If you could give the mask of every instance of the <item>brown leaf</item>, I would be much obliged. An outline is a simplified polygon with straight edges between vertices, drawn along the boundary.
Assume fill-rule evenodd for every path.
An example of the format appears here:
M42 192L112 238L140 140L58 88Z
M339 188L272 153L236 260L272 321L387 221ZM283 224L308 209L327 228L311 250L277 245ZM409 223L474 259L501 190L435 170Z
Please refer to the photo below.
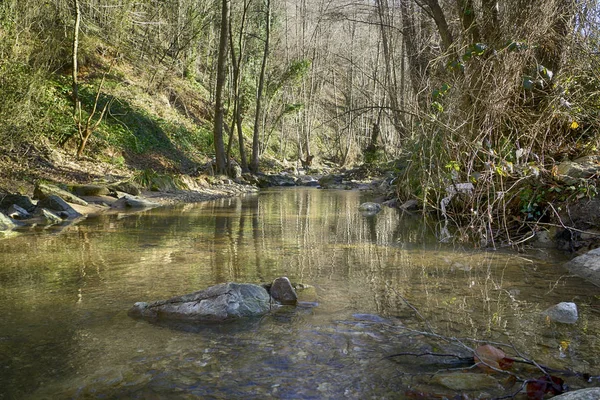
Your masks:
M512 365L512 360L506 358L506 354L500 349L488 344L489 345L482 345L476 348L475 352L474 359L477 365L482 369L488 372L493 371L493 368L500 369L504 369L501 365L507 365L507 361L503 360L511 360L509 367Z
M565 392L564 380L558 377L554 376L546 377L548 376L544 376L535 380L532 380L527 383L526 388L528 399L533 400L542 400L547 392L554 395L561 394Z

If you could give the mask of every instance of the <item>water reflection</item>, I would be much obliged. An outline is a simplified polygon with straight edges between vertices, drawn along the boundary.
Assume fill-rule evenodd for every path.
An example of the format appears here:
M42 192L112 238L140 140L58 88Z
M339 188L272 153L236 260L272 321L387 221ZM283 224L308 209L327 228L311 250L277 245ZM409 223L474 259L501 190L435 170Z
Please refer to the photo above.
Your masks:
M160 397L335 398L398 397L411 382L398 378L404 367L382 358L409 344L400 339L399 324L419 327L420 321L400 296L410 300L440 333L491 340L509 340L547 364L590 370L600 352L599 340L593 333L599 329L597 289L575 277L568 276L554 255L469 252L438 245L422 219L387 209L373 217L363 217L357 210L363 195L358 192L330 192L313 189L269 190L257 195L132 214L97 216L53 234L33 231L0 242L0 398ZM159 299L190 292L224 281L265 282L282 275L315 286L303 299L319 306L288 309L248 324L177 330L127 318L126 311L135 301ZM559 328L538 317L541 310L560 301L576 301L580 307L580 323ZM363 314L383 316L394 323L384 323ZM563 341L570 343L567 352L560 352Z

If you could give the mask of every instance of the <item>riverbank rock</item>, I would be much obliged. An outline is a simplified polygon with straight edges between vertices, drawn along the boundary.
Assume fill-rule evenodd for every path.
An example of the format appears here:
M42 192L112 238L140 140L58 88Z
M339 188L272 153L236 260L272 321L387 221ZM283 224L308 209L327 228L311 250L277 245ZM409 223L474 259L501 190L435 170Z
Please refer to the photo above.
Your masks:
M287 277L281 277L274 280L271 286L270 290L270 294L273 299L285 305L296 305L298 300L297 294L290 281Z
M110 190L106 186L98 185L72 185L69 190L74 194L78 196L101 196L110 194Z
M410 199L403 203L399 208L406 211L416 211L420 209L421 208L419 202L415 199Z
M136 184L132 182L128 181L121 181L123 182L118 182L110 185L108 186L109 190L117 191L129 194L134 196L138 196L141 194L141 190L139 186Z
M303 186L312 187L317 187L319 186L319 182L315 177L308 175L301 175L299 178L299 185Z
M35 205L28 196L16 194L6 194L1 197L0 202L0 208L5 210L9 209L13 205L17 205L25 210L30 213L34 211Z
M137 302L129 311L129 316L151 319L167 319L183 321L204 322L222 322L247 317L262 316L271 310L271 297L264 287L252 284L224 283L189 294L151 303Z
M597 286L600 286L600 248L597 248L575 258L565 265L568 270L573 273L591 282Z
M565 393L551 398L554 400L596 400L600 399L600 388L596 387L597 388L587 388Z
M161 204L139 197L135 196L125 195L115 202L113 203L112 208L150 208L159 207Z
M45 208L39 208L36 212L36 214L44 218L47 223L49 224L53 224L62 223L63 219L62 218L51 211Z
M558 178L563 182L571 185L577 183L581 179L587 179L599 173L600 171L600 156L585 156L572 161L564 161L557 166Z
M79 213L64 200L60 197L56 195L49 195L39 201L37 207L41 209L46 209L51 211L55 214L62 218L67 219L71 219L83 216Z
M324 189L344 190L349 189L349 186L344 183L344 177L341 175L323 175L318 181L319 185Z
M58 196L63 199L67 202L84 206L88 206L87 202L71 193L53 185L38 183L34 190L34 199L42 200L50 196L54 195Z
M275 174L271 175L267 174L261 174L256 176L257 180L257 184L260 188L275 187L288 187L297 186L297 181L295 177L291 175L283 174Z
M550 307L543 312L543 315L545 315L553 321L561 323L569 324L573 324L577 322L578 317L578 313L576 304L571 302L562 302Z
M380 204L371 202L364 202L366 203L362 203L359 207L359 211L364 212L374 213L378 213L382 208Z
M1 212L0 213L0 231L7 231L12 229L16 227L16 225L13 220Z
M7 213L9 217L17 220L26 219L31 217L31 215L28 211L16 204L13 204L8 208Z

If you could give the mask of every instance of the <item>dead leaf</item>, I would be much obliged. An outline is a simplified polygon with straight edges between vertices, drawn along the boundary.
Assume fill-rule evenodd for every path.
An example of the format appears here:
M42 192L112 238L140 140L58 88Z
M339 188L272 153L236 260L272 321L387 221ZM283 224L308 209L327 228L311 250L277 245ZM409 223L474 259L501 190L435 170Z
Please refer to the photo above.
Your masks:
M538 379L529 381L526 386L526 390L528 399L533 400L543 400L546 393L555 395L564 393L566 389L564 385L564 380L558 377L554 376L546 377L548 376L544 376Z
M482 345L476 348L475 352L474 359L478 367L488 372L493 371L493 368L505 370L510 368L513 364L513 360L506 357L506 354L500 349L488 344L489 345Z

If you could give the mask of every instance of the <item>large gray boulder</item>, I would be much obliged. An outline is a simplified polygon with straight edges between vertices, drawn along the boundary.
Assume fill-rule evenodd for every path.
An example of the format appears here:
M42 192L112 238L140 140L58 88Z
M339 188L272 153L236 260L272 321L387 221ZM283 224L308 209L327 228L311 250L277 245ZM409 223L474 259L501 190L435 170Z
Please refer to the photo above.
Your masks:
M128 314L133 317L140 317L154 320L163 319L192 322L219 322L263 315L271 310L271 297L264 287L252 284L224 283L189 294L151 303L139 302L134 304Z
M50 196L55 195L60 197L69 203L87 206L88 204L87 202L73 194L58 187L53 185L38 183L34 190L34 198L42 200Z
M551 399L556 400L596 400L600 399L600 387L595 387L597 388L592 388L582 389L566 393L556 396Z
M38 209L47 209L53 211L53 213L63 218L68 219L78 218L83 216L79 213L64 200L60 197L56 195L50 195L40 200L37 205Z
M597 248L573 259L565 265L569 271L589 281L598 286L600 286L600 248Z

